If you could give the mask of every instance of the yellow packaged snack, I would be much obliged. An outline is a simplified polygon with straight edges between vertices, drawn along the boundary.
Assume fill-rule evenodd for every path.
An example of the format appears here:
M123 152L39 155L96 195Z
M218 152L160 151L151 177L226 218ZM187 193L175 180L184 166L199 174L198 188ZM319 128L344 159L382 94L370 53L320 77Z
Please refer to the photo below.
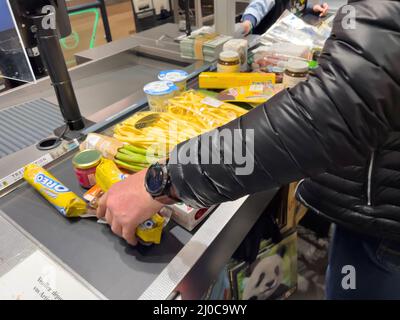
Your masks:
M33 187L48 201L64 216L68 218L72 218L79 217L85 214L87 210L86 202L71 191L52 175L44 169L31 163L24 168L24 179Z
M165 218L158 214L155 214L153 217L137 227L136 234L143 244L147 245L156 244L160 244L163 229L166 223L167 222ZM97 184L105 194L114 184L124 180L127 176L122 173L117 166L113 161L107 159L103 159L99 165L96 170L96 178Z
M199 77L199 87L202 89L227 89L232 87L249 86L254 83L267 82L274 84L276 83L276 77L275 73L228 73L206 72L202 72Z
M96 170L96 183L101 189L104 193L108 192L111 187L115 184L125 179L127 176L121 172L121 171L113 161L106 159L102 159Z

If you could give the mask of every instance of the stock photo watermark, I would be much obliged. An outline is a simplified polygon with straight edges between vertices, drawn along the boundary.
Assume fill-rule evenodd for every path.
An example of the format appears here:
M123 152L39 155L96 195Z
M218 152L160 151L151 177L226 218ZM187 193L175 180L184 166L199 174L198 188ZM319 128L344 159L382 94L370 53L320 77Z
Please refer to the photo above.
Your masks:
M356 270L354 266L350 265L347 265L343 267L341 272L344 276L342 279L341 285L343 289L347 291L350 290L356 290Z

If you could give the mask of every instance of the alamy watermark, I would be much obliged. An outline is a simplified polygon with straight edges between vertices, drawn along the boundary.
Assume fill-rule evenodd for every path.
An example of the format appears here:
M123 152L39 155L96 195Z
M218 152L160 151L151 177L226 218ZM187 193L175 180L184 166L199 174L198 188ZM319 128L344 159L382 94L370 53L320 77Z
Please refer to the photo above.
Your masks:
M356 29L357 21L357 12L355 7L351 5L345 5L340 9L341 13L345 16L342 19L341 24L343 29L346 30L354 30Z
M342 279L341 285L343 289L347 291L350 290L356 290L356 270L354 266L350 265L347 265L342 268L342 272L341 272L344 276Z
M168 125L168 131L160 131L160 135L157 142L147 148L147 158L150 160L161 154L170 156L169 164L194 165L219 165L223 164L231 168L236 175L241 176L250 175L254 172L255 164L255 134L254 129L245 129L247 130L222 128L213 130L201 135L193 129L189 128L185 128L185 134L179 129L178 122L174 121L170 121ZM188 141L179 148L169 149L170 146L183 141ZM147 136L144 140L154 140L153 136Z
M50 5L43 6L41 12L44 16L42 20L42 27L45 31L46 30L50 29L55 30L57 26L56 25L56 9L54 6Z

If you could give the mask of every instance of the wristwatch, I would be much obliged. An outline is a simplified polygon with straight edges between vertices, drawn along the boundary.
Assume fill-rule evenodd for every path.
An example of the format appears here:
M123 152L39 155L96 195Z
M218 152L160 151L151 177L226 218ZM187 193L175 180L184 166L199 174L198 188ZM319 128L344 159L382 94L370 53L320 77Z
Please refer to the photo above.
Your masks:
M146 175L145 180L145 187L148 193L156 200L161 203L166 205L170 205L175 204L181 201L174 196L173 188L168 170L168 165L156 163L149 168Z

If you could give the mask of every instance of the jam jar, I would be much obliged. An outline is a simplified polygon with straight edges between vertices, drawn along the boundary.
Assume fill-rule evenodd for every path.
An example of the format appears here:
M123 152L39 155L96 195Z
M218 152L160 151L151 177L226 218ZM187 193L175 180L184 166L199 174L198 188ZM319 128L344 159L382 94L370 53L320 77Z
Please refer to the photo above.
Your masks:
M96 169L100 162L102 158L102 156L100 152L96 150L87 150L79 152L75 155L72 161L74 167L75 173L79 183L83 188L88 189L92 188L96 183Z

